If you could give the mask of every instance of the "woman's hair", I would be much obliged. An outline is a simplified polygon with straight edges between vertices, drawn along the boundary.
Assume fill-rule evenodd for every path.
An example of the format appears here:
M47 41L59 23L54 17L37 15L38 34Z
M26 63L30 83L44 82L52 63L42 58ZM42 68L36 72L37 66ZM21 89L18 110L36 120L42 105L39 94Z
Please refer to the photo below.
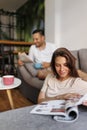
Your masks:
M51 64L51 68L53 72L56 76L58 79L59 77L59 76L56 70L55 65L55 60L58 56L65 57L67 62L67 66L70 70L70 76L75 77L79 77L78 73L76 69L76 59L71 53L68 49L64 48L59 48L55 50L52 57Z

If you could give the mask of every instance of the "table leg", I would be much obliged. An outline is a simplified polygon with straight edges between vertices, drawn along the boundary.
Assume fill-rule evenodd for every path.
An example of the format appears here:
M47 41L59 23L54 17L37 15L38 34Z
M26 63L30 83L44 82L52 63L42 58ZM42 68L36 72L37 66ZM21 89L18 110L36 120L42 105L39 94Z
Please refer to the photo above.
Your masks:
M9 89L7 90L6 90L8 98L10 103L11 109L14 109L14 105L12 97L11 90Z

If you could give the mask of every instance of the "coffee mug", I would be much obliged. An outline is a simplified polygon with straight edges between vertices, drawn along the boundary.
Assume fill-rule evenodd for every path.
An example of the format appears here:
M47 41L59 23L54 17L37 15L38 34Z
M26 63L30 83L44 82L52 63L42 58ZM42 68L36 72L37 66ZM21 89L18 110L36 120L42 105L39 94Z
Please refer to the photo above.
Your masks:
M12 85L14 82L14 76L12 75L6 75L2 77L3 84L6 85Z
M36 69L41 69L42 68L42 64L40 63L35 63L34 66Z

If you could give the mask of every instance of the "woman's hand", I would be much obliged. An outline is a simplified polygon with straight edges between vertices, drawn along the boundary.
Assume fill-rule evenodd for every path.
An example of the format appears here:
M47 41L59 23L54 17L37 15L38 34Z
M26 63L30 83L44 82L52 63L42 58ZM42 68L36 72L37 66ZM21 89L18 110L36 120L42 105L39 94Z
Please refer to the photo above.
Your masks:
M82 105L87 106L87 100L86 100L84 101L83 101Z
M76 93L67 93L67 95L66 93L64 97L67 101L67 99L80 98L82 96L80 94Z

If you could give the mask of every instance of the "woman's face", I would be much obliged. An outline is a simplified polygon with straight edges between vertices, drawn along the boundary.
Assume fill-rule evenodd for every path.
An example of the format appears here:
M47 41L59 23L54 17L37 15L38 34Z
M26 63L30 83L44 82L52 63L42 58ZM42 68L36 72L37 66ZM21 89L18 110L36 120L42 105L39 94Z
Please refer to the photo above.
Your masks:
M55 63L55 67L56 71L58 74L60 78L58 79L63 80L64 80L68 78L69 76L70 70L67 66L67 61L65 57L59 56L57 58L56 56Z

